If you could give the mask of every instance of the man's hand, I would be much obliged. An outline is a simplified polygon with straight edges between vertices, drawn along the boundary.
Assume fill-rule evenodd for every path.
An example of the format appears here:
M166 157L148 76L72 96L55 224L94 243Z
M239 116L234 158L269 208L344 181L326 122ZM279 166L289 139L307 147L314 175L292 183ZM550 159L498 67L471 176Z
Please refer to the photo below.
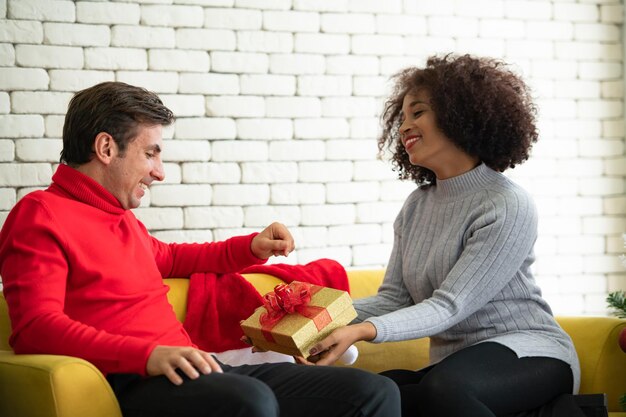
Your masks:
M183 383L183 379L176 373L176 369L180 369L186 375L193 380L200 376L199 371L203 374L208 374L212 372L222 372L221 367L210 354L192 347L157 346L149 356L146 367L147 374L151 376L164 375L175 385L179 385Z
M251 243L251 250L255 256L261 259L266 259L273 255L277 256L281 255L286 256L294 250L295 246L293 237L285 226L276 222L270 225L257 235L253 239Z

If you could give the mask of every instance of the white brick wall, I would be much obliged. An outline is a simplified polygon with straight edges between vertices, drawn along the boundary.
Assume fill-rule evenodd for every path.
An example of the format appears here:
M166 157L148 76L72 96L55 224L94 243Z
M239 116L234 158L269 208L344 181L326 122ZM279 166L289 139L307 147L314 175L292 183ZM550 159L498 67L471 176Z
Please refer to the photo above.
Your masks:
M163 159L165 161L174 161L178 162L193 161L208 161L211 157L210 144L206 141L167 140L164 145L165 153ZM166 178L169 174L166 171Z
M152 49L148 51L149 67L150 70L181 71L191 71L204 72L209 70L210 66L210 61L209 54L205 51L198 51L175 49L168 50ZM203 92L202 83L198 83L198 87L189 91L182 91L182 84L181 87L181 92ZM182 80L183 75L180 76Z
M240 119L236 121L237 136L241 139L278 140L283 139L291 139L293 136L293 123L291 119L279 119L275 118L271 119L258 118L248 118L246 119ZM282 145L282 141L270 142L270 146L275 145Z
M109 45L111 41L110 28L104 25L94 25L67 23L43 23L44 35L44 43L55 45L82 46L105 46Z
M202 27L204 22L204 12L203 8L198 6L144 5L140 9L141 16L140 23L144 25L151 26L184 27Z
M122 48L93 47L84 49L85 62L84 69L109 70L116 70L120 69L127 70L146 70L148 66L148 58L147 51L142 49Z
M293 162L246 162L241 164L242 170L242 183L262 183L269 184L285 182L297 182L297 163Z
M242 30L261 29L263 18L262 12L258 10L242 9L231 9L209 8L205 8L204 13L204 26L212 28L220 28L236 30Z
M240 76L241 94L264 95L272 96L270 95L294 95L296 88L296 77L287 75L251 74L244 74Z
M225 52L217 51L215 52L211 52L211 61L212 59L211 69L216 72L233 73L266 73L269 66L269 58L266 54L247 52L249 53L237 52Z
M10 97L11 103L11 111L16 114L28 114L32 113L45 114L64 114L72 94L70 93L48 92L41 91L35 92L20 91L12 93Z
M278 205L285 204L322 204L326 201L325 197L326 187L322 184L312 184L294 183L292 184L273 184L271 187L271 199L270 203Z
M240 168L237 163L209 163L185 162L182 166L182 180L186 183L202 183L206 182L206 178L211 178L213 183L239 183L241 177Z
M44 161L52 163L58 163L60 154L62 147L62 141L59 139L19 139L15 141L15 156L17 160L27 162L35 162Z
M136 4L97 2L81 1L76 3L76 20L81 23L100 24L138 24L140 20L140 6Z
M389 164L377 159L378 118L391 85L388 77L406 65L422 65L429 54L452 52L491 55L506 60L527 79L537 99L541 137L528 163L506 174L533 193L540 215L540 235L537 245L536 275L557 314L605 314L604 297L608 290L626 289L626 271L617 258L625 250L620 234L626 231L626 148L624 121L624 6L622 1L479 0L472 2L448 0L133 0L116 2L84 0L0 0L0 141L0 225L16 202L30 191L46 187L59 160L64 112L73 92L106 80L119 80L157 91L178 117L176 124L164 131L165 183L154 186L135 213L157 237L169 241L207 241L257 230L275 219L289 225L298 242L295 254L271 262L303 263L321 257L331 257L350 267L385 266L393 238L393 222L412 184L398 181Z
M299 118L294 120L294 134L297 139L322 139L345 138L349 135L349 125L345 118L328 118Z
M236 125L233 119L214 117L215 118L193 117L194 118L181 118L177 120L174 136L177 139L234 139L236 135Z
M50 70L45 76L49 76L50 90L61 91L69 91L74 92L101 82L114 80L115 76L114 72L110 71L74 70ZM32 79L31 76L25 79ZM29 90L35 88L26 88ZM19 78L24 79L24 77Z
M245 218L244 225L247 227L254 227L262 229L273 221L278 221L289 227L294 227L300 224L300 209L296 206L271 206L266 205L262 206L245 207Z
M185 226L191 229L225 227L243 227L244 217L242 207L225 207L213 206L211 207L193 207L185 208L184 211Z
M9 0L8 5L8 18L14 19L40 20L62 22L71 22L75 20L75 10L73 2L62 0L52 2L48 2L43 0Z
M65 46L33 45L16 45L15 49L16 57L16 64L23 67L39 67L47 69L54 68L73 68L78 69L83 67L84 63L83 52L82 48Z
M140 221L142 221L147 228L163 230L172 229L181 229L183 226L183 217L181 208L161 208L151 207L141 208L141 207L133 210Z
M15 156L15 145L12 140L2 139L0 142L0 161L5 162L9 162L14 160Z
M176 93L178 90L178 74L174 72L146 71L117 71L117 80L123 82L130 84L137 85L158 93Z
M65 117L64 113L63 115L51 115L45 116L44 120L45 130L45 137L62 138L62 131Z
M10 101L9 94L5 92L1 92L3 93L0 93L0 113L5 114L6 114L10 112Z

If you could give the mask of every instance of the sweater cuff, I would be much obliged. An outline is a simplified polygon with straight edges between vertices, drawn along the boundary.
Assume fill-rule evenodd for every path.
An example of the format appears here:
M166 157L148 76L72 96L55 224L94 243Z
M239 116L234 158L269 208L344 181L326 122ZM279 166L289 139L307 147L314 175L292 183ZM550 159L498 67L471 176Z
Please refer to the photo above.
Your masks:
M377 334L375 338L368 342L375 343L379 343L387 341L387 329L383 322L376 317L370 317L362 321L366 322L370 322L376 329Z
M237 253L245 254L247 263L251 265L262 264L266 263L268 259L263 259L259 258L252 252L251 247L252 240L259 234L259 232L255 232L248 235L241 236L237 236L230 239Z
M127 337L122 346L119 353L119 367L122 372L136 373L145 376L147 375L147 361L157 344L156 342L146 342L145 340L134 337Z

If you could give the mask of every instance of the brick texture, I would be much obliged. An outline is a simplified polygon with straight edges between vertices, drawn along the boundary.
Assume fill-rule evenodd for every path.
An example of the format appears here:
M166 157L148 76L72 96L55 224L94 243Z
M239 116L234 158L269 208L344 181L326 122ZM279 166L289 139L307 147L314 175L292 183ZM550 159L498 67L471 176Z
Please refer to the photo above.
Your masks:
M625 251L621 235L626 231L626 147L624 121L624 5L616 0L560 1L538 0L478 0L474 2L414 0L154 0L96 1L0 0L0 153L0 225L10 210L26 193L46 187L58 163L64 114L74 92L103 81L118 80L156 91L177 116L175 125L164 130L165 182L153 186L136 214L156 237L172 242L217 240L260 229L273 220L288 224L297 241L295 254L271 262L303 263L322 257L332 257L347 267L380 267L386 264L393 240L393 220L414 184L398 181L389 163L378 159L379 116L391 85L388 77L408 65L422 65L430 54L451 52L481 54L504 59L526 78L536 98L541 136L528 163L506 173L533 194L540 214L540 234L536 247L535 274L556 314L606 314L603 301L607 290L626 289L626 270L617 257Z

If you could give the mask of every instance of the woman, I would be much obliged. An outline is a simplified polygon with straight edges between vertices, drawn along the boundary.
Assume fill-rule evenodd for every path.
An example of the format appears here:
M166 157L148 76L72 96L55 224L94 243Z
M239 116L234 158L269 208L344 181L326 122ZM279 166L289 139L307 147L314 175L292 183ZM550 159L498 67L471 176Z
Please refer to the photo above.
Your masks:
M530 267L534 260L533 246L537 236L537 213L529 194L500 173L525 161L538 135L535 123L536 111L525 83L501 62L492 59L449 55L429 58L424 68L408 68L395 76L395 88L384 109L382 134L378 141L379 149L389 148L400 178L414 180L419 186L407 199L394 223L395 241L384 280L376 296L355 301L359 322L336 330L311 351L311 361L323 365L332 363L352 344L361 340L384 342L430 337L431 366L418 371L396 370L384 372L401 387L403 416L493 416L524 415L583 416L571 393L577 393L580 378L579 363L571 339L557 324L534 279Z

